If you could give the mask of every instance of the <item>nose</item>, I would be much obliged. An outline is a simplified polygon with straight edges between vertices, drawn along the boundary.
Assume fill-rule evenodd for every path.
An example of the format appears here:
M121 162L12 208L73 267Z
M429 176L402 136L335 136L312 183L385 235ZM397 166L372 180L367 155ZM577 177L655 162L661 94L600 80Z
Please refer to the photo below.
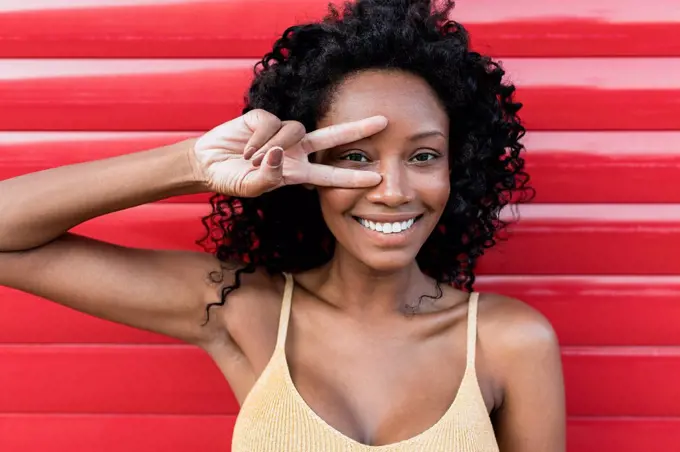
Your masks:
M414 193L409 180L407 170L401 161L395 161L391 162L385 162L381 165L380 169L382 176L382 182L367 193L367 199L371 202L385 205L391 207L397 207L410 202L414 199Z

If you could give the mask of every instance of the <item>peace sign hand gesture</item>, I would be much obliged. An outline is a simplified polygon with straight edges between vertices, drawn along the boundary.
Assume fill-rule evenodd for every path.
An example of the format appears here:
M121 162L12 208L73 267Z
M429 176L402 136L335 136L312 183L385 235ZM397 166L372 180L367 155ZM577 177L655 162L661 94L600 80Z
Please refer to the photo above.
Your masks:
M382 177L374 172L339 168L308 162L308 155L321 150L356 141L377 133L386 127L388 120L380 115L358 121L330 126L308 133L300 122L292 121L282 121L272 114L263 110L252 110L246 114L211 130L197 140L190 156L195 173L214 192L241 197L254 197L285 185L304 184L349 188L371 187L380 183Z

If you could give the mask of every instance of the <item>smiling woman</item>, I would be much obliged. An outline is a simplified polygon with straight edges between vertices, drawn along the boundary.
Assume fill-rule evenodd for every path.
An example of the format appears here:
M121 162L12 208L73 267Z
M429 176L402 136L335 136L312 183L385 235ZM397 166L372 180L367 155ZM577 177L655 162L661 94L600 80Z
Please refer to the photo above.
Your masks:
M461 25L446 19L451 6L432 11L429 1L370 0L361 2L327 18L323 24L309 24L290 27L258 65L260 70L251 87L246 111L259 107L283 119L297 121L308 131L333 124L379 115L387 116L391 124L383 134L316 154L315 161L336 167L369 170L383 174L383 185L365 196L373 211L421 209L421 240L414 241L419 267L433 279L472 290L475 264L486 248L493 246L506 223L499 218L499 211L512 200L527 201L532 194L524 168L521 139L525 131L516 114L522 105L513 101L514 85L502 83L503 69L491 59L469 50L469 36ZM219 234L209 234L219 240L209 243L227 260L243 263L246 272L262 266L272 273L305 271L327 263L334 254L335 244L347 245L336 235L353 233L326 212L345 203L335 191L309 191L300 186L291 186L254 198L214 197L214 212L205 222L217 228L229 228L229 244L221 243ZM427 199L436 202L431 206L418 199L408 202L417 190L426 188ZM432 199L438 188L443 199ZM353 215L368 208L360 205Z
M526 201L532 194L524 168L520 106L500 64L471 50L466 29L449 19L452 2L423 0L358 0L330 13L322 22L291 26L259 62L242 116L220 125L200 137L157 149L23 175L0 183L0 283L111 321L164 334L200 346L213 358L241 405L233 436L233 452L366 451L415 452L562 452L564 448L564 405L560 356L554 332L546 319L520 301L495 294L474 292L476 260L495 244L507 224L499 215L511 200ZM210 253L131 249L83 237L67 231L93 217L179 195L210 192L212 212L203 219L208 234L200 241Z
M319 189L319 201L325 222L336 241L335 258L357 260L352 265L364 265L376 271L388 272L408 267L439 222L450 195L449 168L449 119L436 94L421 77L402 71L373 69L362 71L342 82L336 89L330 103L331 107L319 122L320 127L357 120L364 117L383 115L389 118L389 124L383 132L360 141L317 153L317 161L333 166L374 171L382 175L382 184L364 194L355 190Z

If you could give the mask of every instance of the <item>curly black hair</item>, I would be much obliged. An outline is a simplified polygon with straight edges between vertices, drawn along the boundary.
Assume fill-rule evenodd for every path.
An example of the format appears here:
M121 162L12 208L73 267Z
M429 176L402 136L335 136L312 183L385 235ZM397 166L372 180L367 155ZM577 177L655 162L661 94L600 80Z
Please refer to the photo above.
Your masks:
M300 121L309 132L317 128L317 122L328 110L333 89L350 74L367 69L404 70L422 78L434 89L450 118L450 174L451 194L439 223L418 254L417 261L422 271L440 283L447 283L471 292L475 278L475 263L487 248L492 247L508 224L499 217L501 209L511 202L525 202L533 196L524 167L522 138L526 132L517 114L522 105L513 100L514 86L503 81L504 71L499 63L470 49L469 35L462 25L449 19L454 1L410 0L360 0L346 3L340 10L329 4L329 14L320 22L291 26L255 66L255 77L247 95L244 113L254 109L264 109L282 119ZM208 234L197 242L223 262L236 263L235 283L222 288L221 301L208 306L224 304L229 293L239 287L241 273L263 268L271 274L303 271L323 265L332 258L335 240L323 219L317 193L299 186L287 186L254 198L240 198L215 194L210 201L214 211L203 219Z

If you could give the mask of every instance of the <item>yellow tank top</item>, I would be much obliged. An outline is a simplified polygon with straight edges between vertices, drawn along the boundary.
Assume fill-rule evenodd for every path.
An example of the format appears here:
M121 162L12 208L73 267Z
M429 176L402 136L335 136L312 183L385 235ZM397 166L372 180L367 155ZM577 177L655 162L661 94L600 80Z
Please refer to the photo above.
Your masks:
M477 379L475 367L476 333L478 294L474 293L470 296L467 326L467 361L465 373L455 399L441 419L428 429L409 439L386 445L372 446L363 444L345 435L328 424L309 407L295 388L289 370L285 353L285 348L294 284L293 277L287 273L276 347L269 362L244 401L237 418L233 434L232 452L491 452L499 452L493 429Z

